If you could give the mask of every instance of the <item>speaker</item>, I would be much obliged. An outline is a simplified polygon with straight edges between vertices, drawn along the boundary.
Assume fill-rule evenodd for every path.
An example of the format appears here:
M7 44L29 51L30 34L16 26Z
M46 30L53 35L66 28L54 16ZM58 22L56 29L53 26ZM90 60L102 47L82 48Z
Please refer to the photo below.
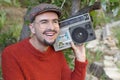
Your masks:
M71 17L60 22L60 28L61 26L60 32L53 46L54 46L55 51L62 50L68 48L72 47L71 46L71 42L73 41L75 45L80 44L96 39L96 37L93 27L90 15L88 14L90 13L86 13L81 15Z
M96 39L96 37L91 24L90 23L89 21L88 23L76 25L74 28L74 26L69 28L70 33L72 40L75 44L80 44L81 43L88 42L88 41Z

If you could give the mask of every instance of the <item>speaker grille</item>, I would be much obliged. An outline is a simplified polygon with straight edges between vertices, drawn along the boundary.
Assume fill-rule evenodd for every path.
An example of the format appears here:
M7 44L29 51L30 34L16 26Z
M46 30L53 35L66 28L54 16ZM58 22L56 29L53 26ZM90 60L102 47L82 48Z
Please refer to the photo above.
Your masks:
M78 27L74 29L73 29L71 33L71 36L74 42L78 43L82 43L86 41L88 37L88 33L84 28Z

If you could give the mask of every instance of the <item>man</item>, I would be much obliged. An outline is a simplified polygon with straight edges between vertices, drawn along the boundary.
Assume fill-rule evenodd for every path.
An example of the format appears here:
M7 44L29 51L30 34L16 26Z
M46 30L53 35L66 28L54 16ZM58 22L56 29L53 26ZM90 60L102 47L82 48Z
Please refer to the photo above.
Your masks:
M60 29L59 22L59 18L61 14L61 11L57 6L49 4L43 3L31 9L31 10L28 17L29 17L30 23L29 27L31 31L32 35L32 36L17 43L7 47L8 48L5 48L2 54L2 68L3 76L4 80L85 80L86 68L87 63L86 58L84 45L80 46L81 45L74 45L74 43L72 41L71 44L72 48L75 54L75 68L72 72L70 69L65 59L64 54L60 51L55 51L52 47L53 43L54 45L55 40L59 33Z

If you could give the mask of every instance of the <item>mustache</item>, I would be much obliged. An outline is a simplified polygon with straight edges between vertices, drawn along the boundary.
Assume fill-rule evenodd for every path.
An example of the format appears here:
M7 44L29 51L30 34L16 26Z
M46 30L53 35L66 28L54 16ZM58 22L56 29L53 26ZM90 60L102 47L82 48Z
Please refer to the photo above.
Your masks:
M53 32L58 33L56 32L58 31L49 29L47 30L46 30L42 33L45 34L47 32Z

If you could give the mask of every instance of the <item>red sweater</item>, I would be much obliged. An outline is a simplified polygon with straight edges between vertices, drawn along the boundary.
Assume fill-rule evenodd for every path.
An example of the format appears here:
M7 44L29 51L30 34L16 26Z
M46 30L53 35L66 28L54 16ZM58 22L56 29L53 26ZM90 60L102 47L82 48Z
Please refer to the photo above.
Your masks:
M56 52L50 47L46 52L42 53L36 49L29 43L29 39L26 39L16 44L10 46L4 49L3 53L2 54L2 68L3 76L4 80L85 80L86 68L87 62L78 62L76 59L75 62L75 68L73 72L70 69L67 64L64 56L62 52Z

